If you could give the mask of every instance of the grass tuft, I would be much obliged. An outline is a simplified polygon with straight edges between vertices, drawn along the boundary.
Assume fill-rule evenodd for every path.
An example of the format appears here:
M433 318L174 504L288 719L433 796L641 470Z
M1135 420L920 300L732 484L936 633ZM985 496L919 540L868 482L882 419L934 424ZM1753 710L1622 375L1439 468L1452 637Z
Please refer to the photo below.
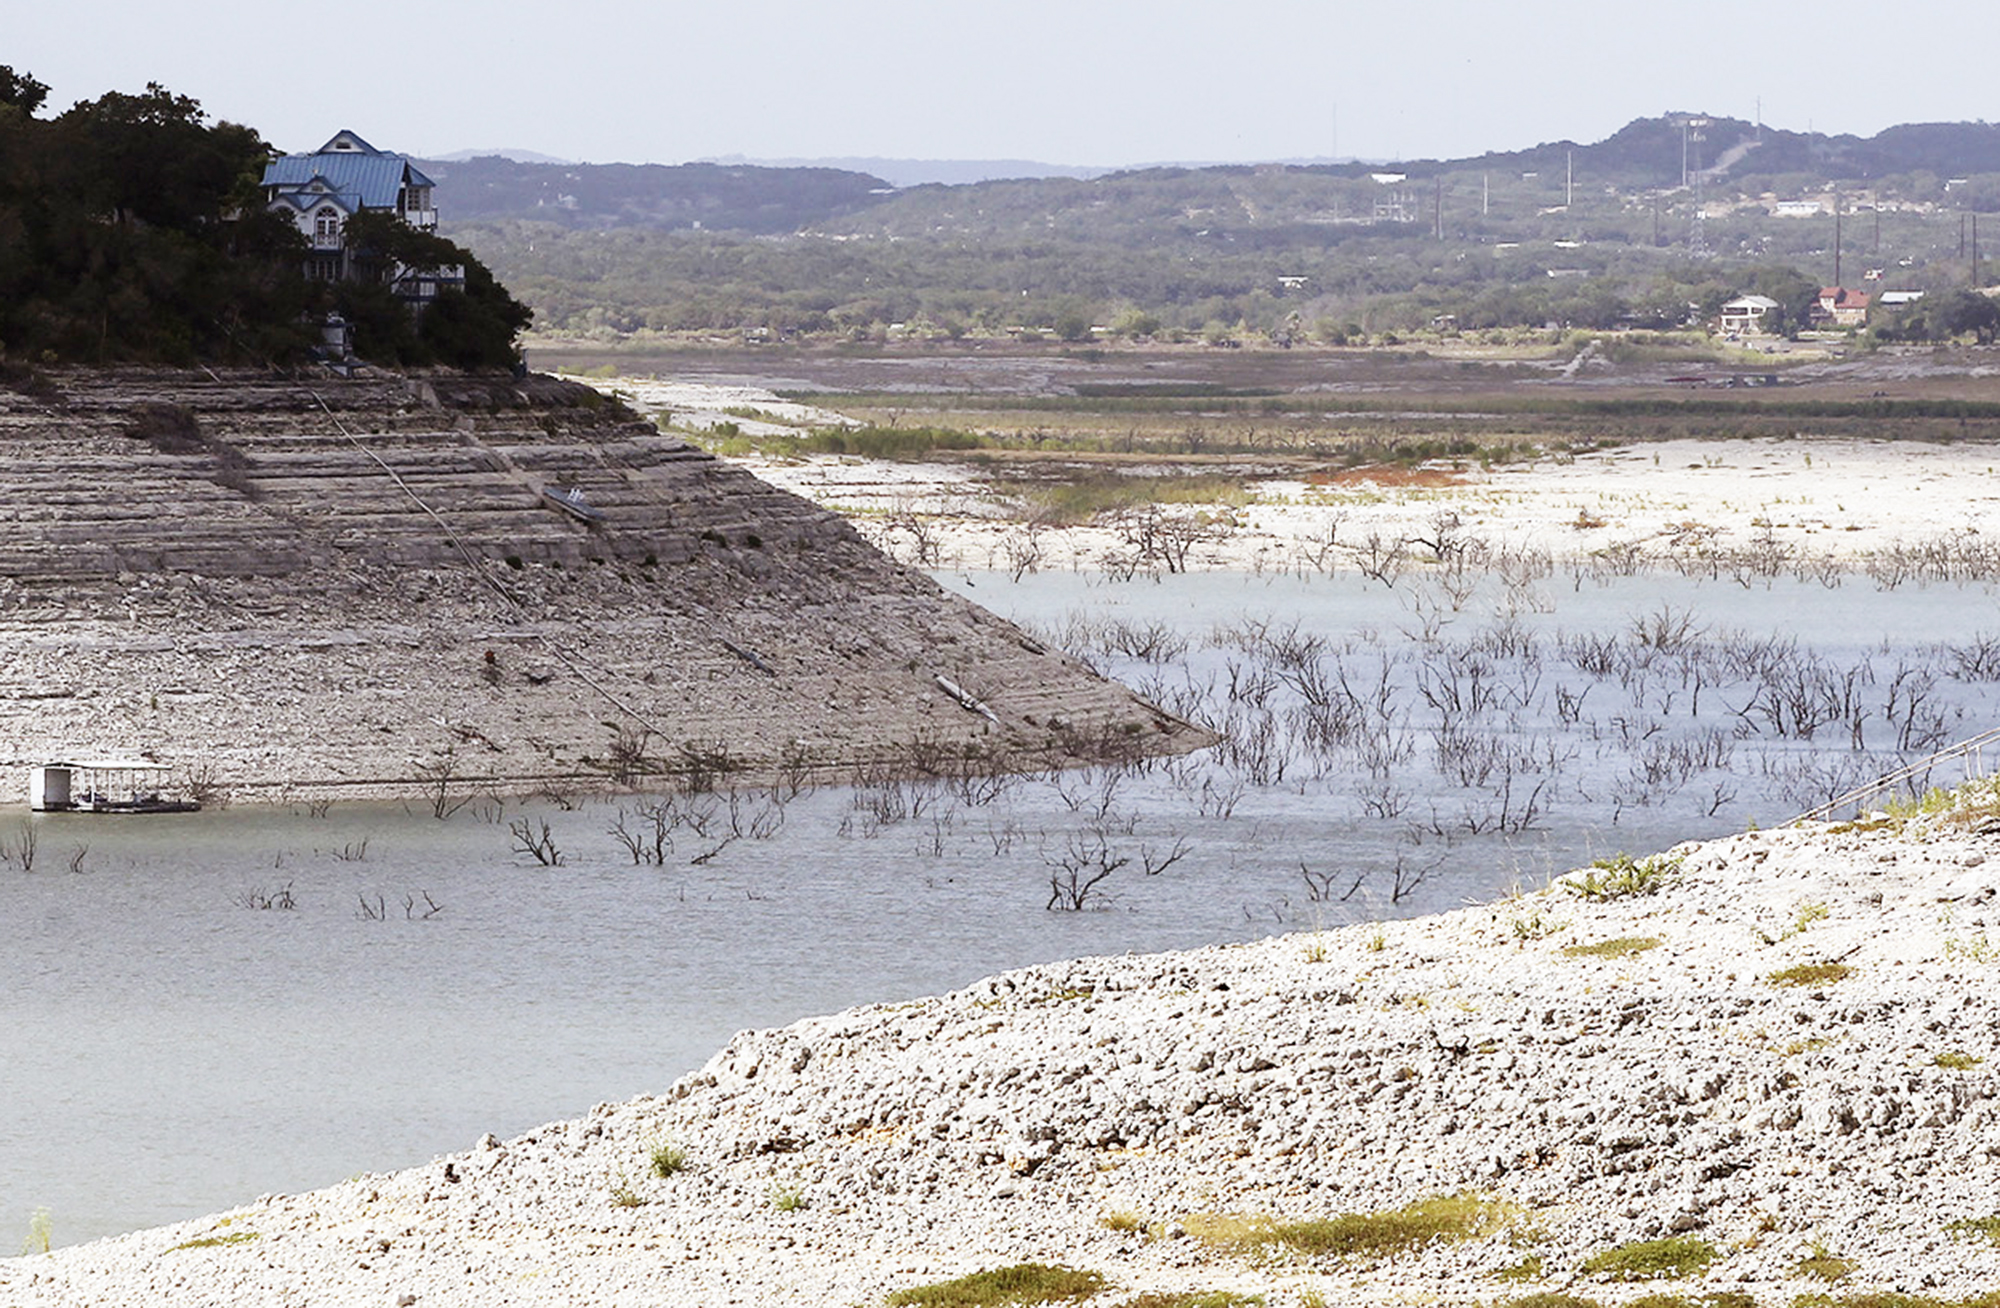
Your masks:
M1720 1255L1712 1244L1697 1237L1680 1236L1647 1241L1632 1242L1595 1254L1584 1262L1581 1270L1588 1274L1603 1274L1618 1282L1687 1277L1700 1274Z
M1102 1274L1035 1263L1022 1263L970 1274L953 1280L914 1287L892 1293L885 1301L890 1306L915 1305L924 1308L981 1308L986 1305L1022 1305L1055 1302L1080 1302L1102 1292L1108 1285Z
M1964 1071L1973 1069L1983 1063L1984 1059L1967 1053L1960 1049L1938 1053L1933 1060L1936 1066L1950 1070Z
M1833 1284L1848 1277L1859 1267L1854 1260L1834 1255L1825 1244L1816 1241L1811 1244L1808 1255L1796 1264L1795 1271L1798 1276L1815 1278Z
M1382 1258L1420 1249L1436 1242L1479 1238L1505 1228L1518 1212L1514 1205L1468 1194L1421 1200L1399 1209L1373 1213L1348 1213L1325 1219L1282 1222L1265 1217L1192 1217L1185 1223L1190 1231L1210 1243L1252 1247L1280 1245L1311 1257Z
M1647 951L1660 945L1661 941L1653 937L1624 937L1586 944L1569 945L1561 951L1566 955L1574 957L1623 957Z
M1854 969L1843 963L1822 963L1818 964L1802 964L1771 973L1767 979L1771 985L1783 987L1811 987L1836 983L1850 976Z
M653 1176L664 1179L685 1170L688 1164L687 1152L684 1148L669 1142L662 1142L653 1146L649 1153L649 1166Z
M52 1241L52 1217L48 1207L37 1207L31 1215L28 1232L22 1247L22 1256L38 1253L45 1254L50 1252Z
M1176 1292L1147 1292L1121 1302L1117 1308L1259 1308L1265 1301L1262 1295L1248 1295L1219 1290Z
M1983 1237L2000 1246L2000 1213L1984 1217L1961 1219L1948 1223L1945 1229L1947 1233L1955 1237Z
M167 1252L218 1247L246 1243L260 1238L259 1233L252 1231L239 1231L212 1235L191 1239L171 1247Z

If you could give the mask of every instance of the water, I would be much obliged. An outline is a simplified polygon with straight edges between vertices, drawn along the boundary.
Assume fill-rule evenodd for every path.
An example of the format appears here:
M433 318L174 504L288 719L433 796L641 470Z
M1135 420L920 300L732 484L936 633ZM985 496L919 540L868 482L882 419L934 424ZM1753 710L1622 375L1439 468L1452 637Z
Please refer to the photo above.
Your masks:
M777 834L724 841L729 812L716 800L705 838L682 826L666 866L637 866L610 832L618 800L569 809L472 801L445 822L400 805L225 811L153 819L38 815L35 870L1 862L0 978L7 1000L0 1036L0 1239L47 1206L58 1242L71 1243L403 1165L671 1084L741 1028L954 988L1006 967L1091 953L1173 948L1445 908L1535 884L1591 858L1781 820L1854 773L1873 774L1900 757L1888 684L1903 667L1902 704L1929 678L1915 724L1954 739L2000 721L1995 685L1966 670L1981 629L2000 629L1993 597L1982 589L1698 583L1673 576L1484 587L1456 607L1418 586L1212 574L1113 584L1075 574L977 575L940 578L1001 613L1073 640L1110 671L1267 744L1132 774L1113 769L1013 783L995 798L943 786L828 788L785 802ZM1798 740L1754 708L1762 674L1732 674L1756 639L1775 634L1833 669L1867 666L1860 751L1843 721ZM1300 668L1386 676L1380 735L1405 753L1371 777L1366 734L1317 747L1301 736ZM1494 827L1498 777L1468 784L1438 767L1437 736L1449 720L1462 747L1496 751L1520 801L1535 786L1541 806L1514 830ZM1478 648L1489 698L1477 712L1437 710L1445 668ZM513 850L509 822L547 820L567 862L550 869ZM1052 878L1122 860L1073 913L1048 911ZM1154 624L1188 641L1171 659L1105 652ZM1642 776L1676 740L1721 750L1663 781ZM1577 633L1597 633L1617 669L1591 676L1567 654ZM1671 657L1632 635L1679 619L1684 639ZM739 827L780 816L767 796L739 805ZM28 818L0 815L0 841ZM1566 720L1558 687L1583 705Z

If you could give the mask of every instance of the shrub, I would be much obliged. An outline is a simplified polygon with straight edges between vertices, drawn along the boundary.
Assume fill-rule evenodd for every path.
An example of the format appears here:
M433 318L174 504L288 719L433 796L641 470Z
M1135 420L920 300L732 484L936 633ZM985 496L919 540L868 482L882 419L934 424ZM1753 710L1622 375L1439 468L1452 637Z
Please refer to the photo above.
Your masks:
M1938 1053L1933 1060L1934 1064L1941 1068L1960 1071L1969 1070L1981 1064L1984 1060L1960 1050Z
M1657 856L1640 861L1622 853L1613 858L1595 860L1589 869L1563 883L1571 892L1594 902L1605 902L1617 899L1655 894L1673 883L1680 869L1681 861L1678 857Z
M1616 1281L1634 1281L1699 1275L1720 1255L1713 1245L1697 1237L1680 1236L1654 1240L1633 1242L1595 1254L1583 1263L1582 1271L1588 1274L1604 1274Z

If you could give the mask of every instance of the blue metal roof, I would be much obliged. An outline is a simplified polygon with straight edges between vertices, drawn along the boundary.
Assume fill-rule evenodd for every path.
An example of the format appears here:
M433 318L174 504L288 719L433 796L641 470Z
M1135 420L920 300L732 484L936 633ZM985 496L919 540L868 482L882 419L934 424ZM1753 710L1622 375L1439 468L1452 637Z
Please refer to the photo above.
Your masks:
M267 165L262 185L288 191L307 187L316 178L323 179L328 189L340 195L356 197L363 206L370 208L394 208L404 181L406 162L402 157L391 155L366 155L354 152L335 152L323 154L283 156Z

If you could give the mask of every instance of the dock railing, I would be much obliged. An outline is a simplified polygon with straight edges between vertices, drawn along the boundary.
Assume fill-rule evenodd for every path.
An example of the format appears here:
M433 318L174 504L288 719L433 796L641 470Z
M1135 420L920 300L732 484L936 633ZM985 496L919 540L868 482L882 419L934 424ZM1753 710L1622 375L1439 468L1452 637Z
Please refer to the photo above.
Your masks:
M1913 779L1924 776L1940 764L1958 760L1969 760L1961 772L1961 782L1988 775L1984 762L1984 752L1990 747L2000 750L2000 728L1996 728L1948 746L1834 798L1798 816L1796 822L1825 821L1851 807L1858 811L1871 801L1904 788Z

